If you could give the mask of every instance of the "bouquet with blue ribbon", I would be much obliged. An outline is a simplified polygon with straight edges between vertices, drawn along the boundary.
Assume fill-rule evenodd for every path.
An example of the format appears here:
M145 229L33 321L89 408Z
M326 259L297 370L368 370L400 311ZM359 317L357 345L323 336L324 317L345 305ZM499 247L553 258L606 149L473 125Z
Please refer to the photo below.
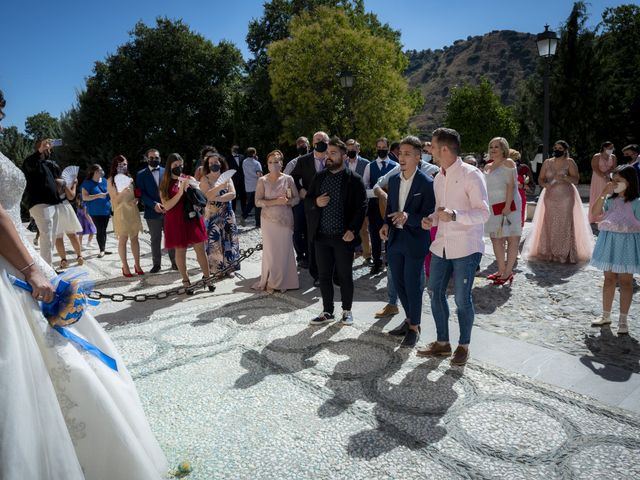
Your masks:
M70 269L54 278L51 282L55 289L54 298L50 303L39 302L42 312L47 319L50 325L64 337L77 344L82 348L99 359L114 371L118 371L116 361L89 342L75 334L65 327L78 322L88 307L98 305L98 301L89 298L89 294L93 288L94 284L88 277L88 273L78 269ZM19 279L12 275L7 275L12 284L27 291L32 293L32 287L26 281Z

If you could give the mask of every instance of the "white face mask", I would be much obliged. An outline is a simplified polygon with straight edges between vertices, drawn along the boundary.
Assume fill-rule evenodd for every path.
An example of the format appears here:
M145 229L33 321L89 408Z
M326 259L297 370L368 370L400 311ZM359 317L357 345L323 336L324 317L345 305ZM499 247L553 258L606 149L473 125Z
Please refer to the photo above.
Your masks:
M615 152L614 151L613 149L606 149L605 152L606 153L609 155L611 155Z
M432 159L432 155L424 153L421 156L422 161L430 163Z
M618 194L623 193L627 188L627 186L626 182L618 182L616 185L615 189L614 187L614 192Z

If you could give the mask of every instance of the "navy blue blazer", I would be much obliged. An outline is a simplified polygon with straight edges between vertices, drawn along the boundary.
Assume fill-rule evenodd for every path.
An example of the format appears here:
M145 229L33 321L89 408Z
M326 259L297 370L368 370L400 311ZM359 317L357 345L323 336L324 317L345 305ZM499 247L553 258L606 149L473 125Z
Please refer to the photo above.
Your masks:
M140 189L141 193L141 199L144 206L144 219L154 219L161 218L163 215L158 213L154 210L156 203L162 203L159 194L159 186L155 184L155 180L151 171L147 166L136 174L136 187ZM165 168L163 167L159 167L159 178L161 183Z
M406 200L403 211L408 213L408 219L401 229L396 228L388 215L399 210L399 203L400 173L390 178L386 213L384 221L389 227L389 238L387 247L390 252L401 253L406 256L418 258L424 258L428 252L430 241L429 231L422 229L421 224L422 218L427 216L434 212L435 206L435 197L432 179L419 170L417 170Z

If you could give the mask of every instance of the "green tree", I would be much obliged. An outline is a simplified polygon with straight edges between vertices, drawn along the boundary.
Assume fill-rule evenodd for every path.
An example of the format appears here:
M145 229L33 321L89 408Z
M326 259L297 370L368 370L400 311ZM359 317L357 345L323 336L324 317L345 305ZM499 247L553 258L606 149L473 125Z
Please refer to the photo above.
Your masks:
M62 132L59 120L45 111L43 111L29 117L25 120L25 133L31 140L35 141L46 138L59 138Z
M467 152L486 152L490 139L498 136L506 138L509 142L513 143L517 135L517 124L514 118L511 108L503 105L498 96L494 93L492 84L487 78L482 77L478 86L467 84L453 89L446 107L445 120L445 125L456 130L460 133L462 141L462 148Z
M12 126L0 130L0 151L15 163L20 166L25 158L32 153L33 146L33 142L24 135L18 131L17 127Z
M69 155L84 155L86 161L107 161L116 154L122 153L135 163L150 145L159 148L164 155L174 151L182 154L188 162L194 158L202 145L211 143L221 148L228 146L233 129L233 115L235 96L240 84L243 61L239 51L233 44L223 41L216 45L190 30L182 21L157 18L155 28L138 22L130 34L131 40L119 48L103 62L96 62L92 76L87 79L86 89L79 94L77 105L63 117L62 122Z
M304 12L294 17L290 24L290 38L269 44L268 50L272 100L282 122L281 142L293 143L297 136L321 129L343 137L356 136L364 146L373 144L378 136L383 135L396 138L408 130L408 119L417 109L420 103L419 95L410 90L402 74L408 62L399 45L390 35L376 35L366 18L337 9L320 7L310 13ZM340 84L338 73L347 70L353 73L354 81L349 100Z

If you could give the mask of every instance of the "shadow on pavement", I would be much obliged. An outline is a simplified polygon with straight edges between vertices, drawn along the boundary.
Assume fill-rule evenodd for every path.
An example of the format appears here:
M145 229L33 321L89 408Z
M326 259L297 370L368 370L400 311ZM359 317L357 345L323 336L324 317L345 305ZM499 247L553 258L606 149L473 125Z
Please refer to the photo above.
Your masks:
M640 373L640 345L636 339L628 335L618 336L613 334L609 327L602 327L599 335L585 335L585 345L593 355L580 357L580 361L597 375L610 382L625 382L631 377L632 373Z

